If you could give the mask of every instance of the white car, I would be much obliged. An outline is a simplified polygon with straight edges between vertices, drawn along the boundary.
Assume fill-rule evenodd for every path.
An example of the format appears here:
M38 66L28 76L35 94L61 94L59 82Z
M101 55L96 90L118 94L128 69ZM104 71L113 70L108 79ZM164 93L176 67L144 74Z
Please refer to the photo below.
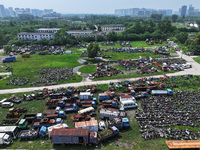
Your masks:
M101 130L105 130L106 126L105 127L105 122L104 121L100 121L99 124L99 129Z
M13 103L9 102L4 102L1 104L2 108L6 108L13 107L15 105Z

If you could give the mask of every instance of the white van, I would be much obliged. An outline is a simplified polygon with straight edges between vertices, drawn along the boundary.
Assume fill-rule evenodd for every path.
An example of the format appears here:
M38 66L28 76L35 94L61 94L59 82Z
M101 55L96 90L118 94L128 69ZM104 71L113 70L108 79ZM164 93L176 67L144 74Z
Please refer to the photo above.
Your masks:
M1 104L2 108L6 108L13 107L15 105L13 103L9 102L5 102Z
M125 109L132 108L137 108L138 104L132 100L129 100L125 101L121 101L121 107Z

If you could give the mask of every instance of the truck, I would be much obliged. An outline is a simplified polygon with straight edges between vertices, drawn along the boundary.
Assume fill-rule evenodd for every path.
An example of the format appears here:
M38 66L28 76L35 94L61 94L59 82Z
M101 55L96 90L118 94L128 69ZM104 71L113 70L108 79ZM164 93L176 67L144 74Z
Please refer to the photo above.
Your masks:
M92 131L92 135L91 132L90 134L88 129L53 129L50 135L51 143L56 144L74 144L87 145L92 144L96 145L98 142L97 136L97 132L95 135ZM91 137L91 141L90 139Z
M166 89L168 90L152 90L151 93L153 95L173 95L173 93L171 89Z
M71 105L73 106L68 106L64 108L66 110L63 110L67 113L68 112L74 112L78 111L78 106L75 104Z
M9 135L5 133L0 133L0 145L9 145L13 143L13 141L10 135Z
M47 109L49 110L44 110L43 113L45 115L51 114L55 114L55 109Z
M22 56L24 58L29 58L30 57L30 53L23 53Z
M56 119L52 119L44 118L45 119L35 120L33 121L31 126L35 128L39 128L43 126L47 127L52 126L58 124L56 121Z
M39 136L43 138L46 136L47 128L48 127L42 126L39 132Z
M86 114L91 115L95 114L95 109L93 107L89 107L78 111L78 114Z
M28 125L28 121L25 119L21 119L19 123L18 122L18 127L21 129L26 129Z
M118 100L114 99L115 100L106 100L102 101L102 105L105 107L111 107L118 108Z
M12 56L14 57L6 57L4 60L3 58L3 63L6 63L16 61L16 57Z
M105 142L106 141L110 138L115 136L119 134L119 132L118 127L117 129L114 125L113 127L110 127L111 133L107 133L103 132L103 134L99 133L98 136L99 137L101 142Z
M31 122L36 119L36 114L25 114L23 118L24 119L25 119L29 122Z
M19 134L18 138L23 139L36 139L37 138L39 133L39 129L36 130L32 129L30 130L21 130Z
M86 121L90 120L91 116L89 115L75 114L69 119L72 119L73 122Z
M125 128L130 127L129 121L128 118L115 118L111 120L106 121L108 122L107 123L108 128L115 126L116 127L119 129L121 129Z
M125 117L126 115L125 111L121 110L112 110L103 108L99 110L99 115L101 119L113 119L119 117Z
M50 138L51 131L54 129L60 129L65 128L69 128L69 126L67 124L62 123L52 126L48 127L48 134Z
M110 99L110 97L109 93L99 93L99 101L108 100Z
M48 118L64 118L62 119L66 118L65 112L64 111L60 111L56 114L49 114L45 117Z
M49 108L55 108L59 105L57 104L62 100L60 99L50 99L52 100L48 100L46 103L46 106Z
M19 133L19 129L18 126L0 126L0 133L5 133L11 136L12 139L16 139Z
M139 95L135 95L134 98L137 99L148 97L148 94L145 92L140 93Z

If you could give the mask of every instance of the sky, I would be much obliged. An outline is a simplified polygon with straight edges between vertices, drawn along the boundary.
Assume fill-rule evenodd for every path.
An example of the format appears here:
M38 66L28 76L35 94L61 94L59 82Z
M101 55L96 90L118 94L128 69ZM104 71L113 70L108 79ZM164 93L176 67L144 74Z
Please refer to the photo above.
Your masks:
M114 14L115 9L119 9L138 8L142 8L163 9L173 9L174 11L178 11L178 10L182 5L186 5L189 6L189 4L193 4L193 5L196 9L200 9L200 1L198 0L0 0L0 4L3 4L7 9L7 7L20 8L43 9L54 9L54 11L61 13L68 13L79 14L77 13L86 14Z

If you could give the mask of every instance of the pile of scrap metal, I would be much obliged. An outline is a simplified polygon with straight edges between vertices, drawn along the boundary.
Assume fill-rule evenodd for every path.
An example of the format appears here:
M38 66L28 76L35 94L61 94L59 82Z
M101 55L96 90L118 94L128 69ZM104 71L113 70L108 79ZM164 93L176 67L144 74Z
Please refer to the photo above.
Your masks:
M27 78L13 78L9 81L11 82L7 82L6 85L20 85L18 86L26 85L29 81L29 79Z
M107 77L105 76L109 77L113 75L116 75L120 73L121 71L111 66L106 65L105 63L101 62L102 63L98 63L97 66L98 66L97 70L93 73L91 73L92 76L96 78L103 77Z
M32 86L41 85L55 85L58 83L55 81L66 80L70 80L71 76L72 78L73 73L73 69L72 68L68 68L67 67L63 68L44 68L39 70L39 73L43 75L42 76L38 78L35 82L31 83Z

